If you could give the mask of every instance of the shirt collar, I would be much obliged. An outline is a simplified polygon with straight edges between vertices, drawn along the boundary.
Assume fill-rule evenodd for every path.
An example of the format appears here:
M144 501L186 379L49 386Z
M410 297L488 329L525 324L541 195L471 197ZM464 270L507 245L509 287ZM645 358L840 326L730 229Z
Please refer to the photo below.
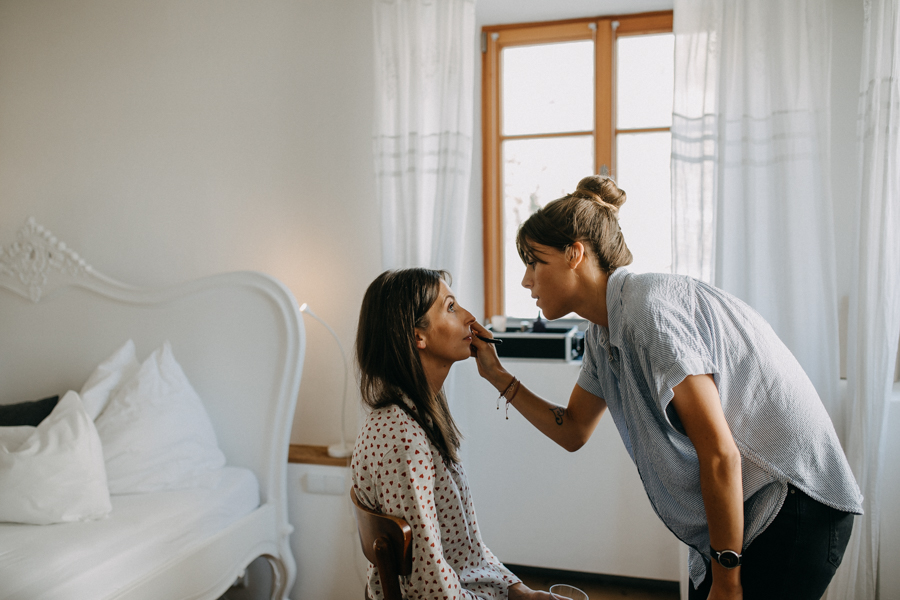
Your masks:
M423 419L428 426L432 426L432 419L427 415L421 414L413 400L409 398L406 394L401 394L400 398L403 403L409 410L412 414L419 418Z
M609 277L607 287L607 307L609 328L608 329L608 336L610 345L621 347L623 336L623 322L622 315L624 308L623 290L627 277L630 273L625 267L618 267Z
M419 414L417 408L414 402L405 394L401 393L400 398L401 402L410 410L414 413Z

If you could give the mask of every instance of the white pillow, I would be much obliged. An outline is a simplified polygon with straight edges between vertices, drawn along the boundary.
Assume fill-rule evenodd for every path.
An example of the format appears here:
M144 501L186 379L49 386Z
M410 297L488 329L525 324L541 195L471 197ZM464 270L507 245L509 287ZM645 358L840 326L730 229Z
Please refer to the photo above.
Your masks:
M9 452L13 452L17 451L21 444L27 440L36 430L36 426L22 425L24 426L0 426L0 447L4 447Z
M107 515L111 508L101 443L93 422L87 414L77 393L69 390L57 404L51 413L36 427L0 427L0 521L5 521L40 525L53 523L95 519ZM26 438L22 432L30 433Z
M110 494L130 494L201 486L201 475L224 466L226 461L218 445L215 432L201 400L172 354L170 343L166 343L145 360L136 374L112 394L108 404L95 422L103 447Z
M124 345L114 352L112 356L100 363L85 383L81 390L80 395L86 411L92 420L96 420L99 415L108 403L111 393L135 374L141 366L137 360L134 343L130 338Z

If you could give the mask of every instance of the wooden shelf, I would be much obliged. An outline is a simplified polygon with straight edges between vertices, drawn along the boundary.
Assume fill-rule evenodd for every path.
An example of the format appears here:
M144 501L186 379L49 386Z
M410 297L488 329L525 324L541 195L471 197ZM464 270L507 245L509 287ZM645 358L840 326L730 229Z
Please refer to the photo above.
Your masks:
M309 445L291 444L289 448L288 463L314 464L331 466L350 467L350 457L342 458L336 458L328 455L326 446L317 446Z

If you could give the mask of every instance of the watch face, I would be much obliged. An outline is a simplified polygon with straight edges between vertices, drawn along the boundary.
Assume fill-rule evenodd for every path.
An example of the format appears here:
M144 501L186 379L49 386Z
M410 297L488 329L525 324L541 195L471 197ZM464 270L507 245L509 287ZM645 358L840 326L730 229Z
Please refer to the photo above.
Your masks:
M740 556L736 552L729 550L725 550L718 554L718 562L724 567L730 569L734 568L740 565Z

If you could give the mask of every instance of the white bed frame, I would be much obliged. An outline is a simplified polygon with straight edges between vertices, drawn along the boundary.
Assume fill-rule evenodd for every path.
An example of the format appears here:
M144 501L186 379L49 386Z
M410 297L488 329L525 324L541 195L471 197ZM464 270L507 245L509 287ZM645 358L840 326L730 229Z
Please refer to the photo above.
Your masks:
M105 600L218 599L257 557L266 557L273 570L272 599L285 599L293 584L297 569L290 549L286 478L289 438L300 381L305 348L305 333L297 304L289 289L273 278L258 272L238 272L216 275L160 289L140 289L103 276L31 218L19 229L17 241L0 249L0 405L64 393L70 389L79 390L95 366L131 337L141 359L168 339L181 366L204 402L229 465L251 468L260 482L260 507L197 548L172 557L166 566L147 573L137 573L130 587Z

